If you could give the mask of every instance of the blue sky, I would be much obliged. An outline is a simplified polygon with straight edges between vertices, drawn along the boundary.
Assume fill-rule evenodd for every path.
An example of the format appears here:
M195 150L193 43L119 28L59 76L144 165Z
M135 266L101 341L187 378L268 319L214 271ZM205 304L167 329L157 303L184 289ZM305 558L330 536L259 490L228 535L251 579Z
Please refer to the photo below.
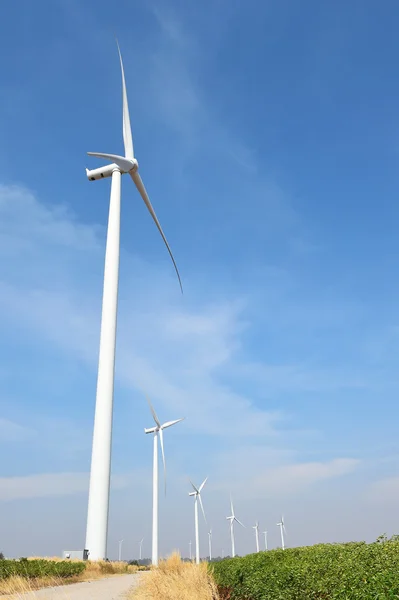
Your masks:
M177 548L186 554L193 535L193 513L187 477L199 482L209 474L203 502L214 532L214 552L228 551L229 492L233 493L239 518L250 527L258 518L273 547L279 544L277 522L284 511L290 545L375 537L398 532L399 456L397 437L399 377L398 238L399 81L397 74L399 10L397 3L289 1L120 2L116 11L104 1L44 0L38 5L20 0L2 7L0 42L0 448L3 458L0 469L1 550L10 556L60 554L64 548L82 548L84 541L96 377L109 181L87 182L84 169L100 165L87 151L122 153L121 86L114 32L118 35L124 59L135 148L142 176L180 268L185 292L182 298L168 256L132 184L123 179L120 286L109 556L117 556L117 540L124 537L126 555L133 556L145 535L144 554L150 554L151 442L142 430L152 424L142 391L149 393L162 420L187 416L185 422L166 432L169 491L161 503L161 553ZM237 552L247 553L256 547L252 529L237 532ZM202 525L202 554L206 553L206 527Z

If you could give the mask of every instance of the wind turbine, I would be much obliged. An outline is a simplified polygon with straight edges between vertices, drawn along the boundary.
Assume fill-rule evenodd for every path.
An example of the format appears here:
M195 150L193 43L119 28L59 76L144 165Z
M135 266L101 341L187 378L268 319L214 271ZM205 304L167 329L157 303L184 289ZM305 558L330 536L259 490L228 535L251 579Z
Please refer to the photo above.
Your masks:
M277 523L277 527L278 525L280 527L281 539L282 547L283 551L285 549L284 534L286 532L283 515L281 518L281 522Z
M142 557L142 547L144 539L143 537L139 542L139 558L141 561Z
M120 563L122 556L122 544L124 540L123 539L119 541L119 556L118 554L119 561Z
M238 522L242 527L246 527L242 524L242 522L237 519L235 515L234 510L233 504L231 496L230 495L231 510L231 514L228 518L227 516L226 519L230 520L230 531L231 537L232 557L236 556L235 555L235 548L234 529L234 521Z
M200 503L205 522L207 522L204 510L201 496L201 492L207 480L207 477L198 488L190 481L191 484L194 490L193 492L189 492L189 496L194 496L195 498L194 508L195 516L195 533L196 555L196 563L198 564L200 563L199 542L199 538L198 515L198 502Z
M258 520L253 528L255 530L256 548L256 552L259 552L259 525Z
M267 531L264 531L263 533L264 535L265 545L265 549L267 552L268 548L267 535Z
M166 493L166 468L163 437L163 430L182 421L182 418L161 424L149 399L147 398L148 403L155 423L155 427L147 428L144 430L146 434L154 433L153 458L153 518L152 541L152 565L158 565L158 436L160 440L164 472L164 477L165 495Z
M191 562L192 559L192 543L190 539L189 544L189 556Z
M210 529L208 533L209 551L209 561L213 560L212 559L212 529Z
M89 155L111 160L111 164L90 171L86 169L87 176L90 181L111 177L111 188L104 274L101 327L96 398L92 451L85 548L89 550L90 560L100 560L106 558L110 484L112 427L116 326L118 289L120 239L121 174L129 173L154 221L171 257L182 289L181 279L172 253L158 220L138 171L138 163L134 155L133 145L123 64L118 44L118 48L122 78L123 114L123 133L125 156L89 152Z

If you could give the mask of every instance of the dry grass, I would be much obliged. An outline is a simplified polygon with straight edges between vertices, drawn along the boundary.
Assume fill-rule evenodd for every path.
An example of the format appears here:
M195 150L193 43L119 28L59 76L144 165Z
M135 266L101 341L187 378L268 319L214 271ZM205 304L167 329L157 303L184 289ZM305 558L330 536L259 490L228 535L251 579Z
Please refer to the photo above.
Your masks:
M158 568L154 568L141 578L138 587L132 591L129 600L216 600L219 598L215 584L209 572L207 563L196 564L191 562L183 562L178 553L174 553L166 560L160 562Z
M101 561L95 562L87 561L85 571L78 576L69 578L51 577L46 577L31 579L18 576L14 576L6 579L0 579L0 595L16 595L16 597L24 593L46 587L51 587L95 580L116 575L120 575L128 573L132 574L138 572L138 567L134 565L127 565L126 563L117 561L113 562ZM57 557L46 557L46 560L52 560L55 562L60 562L64 559ZM44 557L35 557L36 560ZM82 562L78 560L72 562Z

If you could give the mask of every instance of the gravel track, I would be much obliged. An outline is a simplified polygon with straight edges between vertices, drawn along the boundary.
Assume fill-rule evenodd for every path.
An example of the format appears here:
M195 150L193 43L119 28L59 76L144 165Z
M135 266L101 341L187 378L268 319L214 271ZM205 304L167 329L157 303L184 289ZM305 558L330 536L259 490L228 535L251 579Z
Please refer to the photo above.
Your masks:
M18 594L13 596L0 596L0 600L17 600L15 599L27 600L122 600L130 589L136 586L140 575L138 574L116 576L92 581L61 586L49 587L22 594Z

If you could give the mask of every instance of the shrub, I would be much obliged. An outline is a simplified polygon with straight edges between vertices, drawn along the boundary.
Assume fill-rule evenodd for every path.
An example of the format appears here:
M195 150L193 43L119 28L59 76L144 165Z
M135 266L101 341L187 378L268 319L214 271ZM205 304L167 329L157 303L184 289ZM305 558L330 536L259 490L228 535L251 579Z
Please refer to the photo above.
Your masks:
M262 552L244 557L231 559L212 564L211 568L222 598L234 600L343 600L349 598L353 600L390 599L399 598L399 542L394 540L372 543L324 544L308 547Z

